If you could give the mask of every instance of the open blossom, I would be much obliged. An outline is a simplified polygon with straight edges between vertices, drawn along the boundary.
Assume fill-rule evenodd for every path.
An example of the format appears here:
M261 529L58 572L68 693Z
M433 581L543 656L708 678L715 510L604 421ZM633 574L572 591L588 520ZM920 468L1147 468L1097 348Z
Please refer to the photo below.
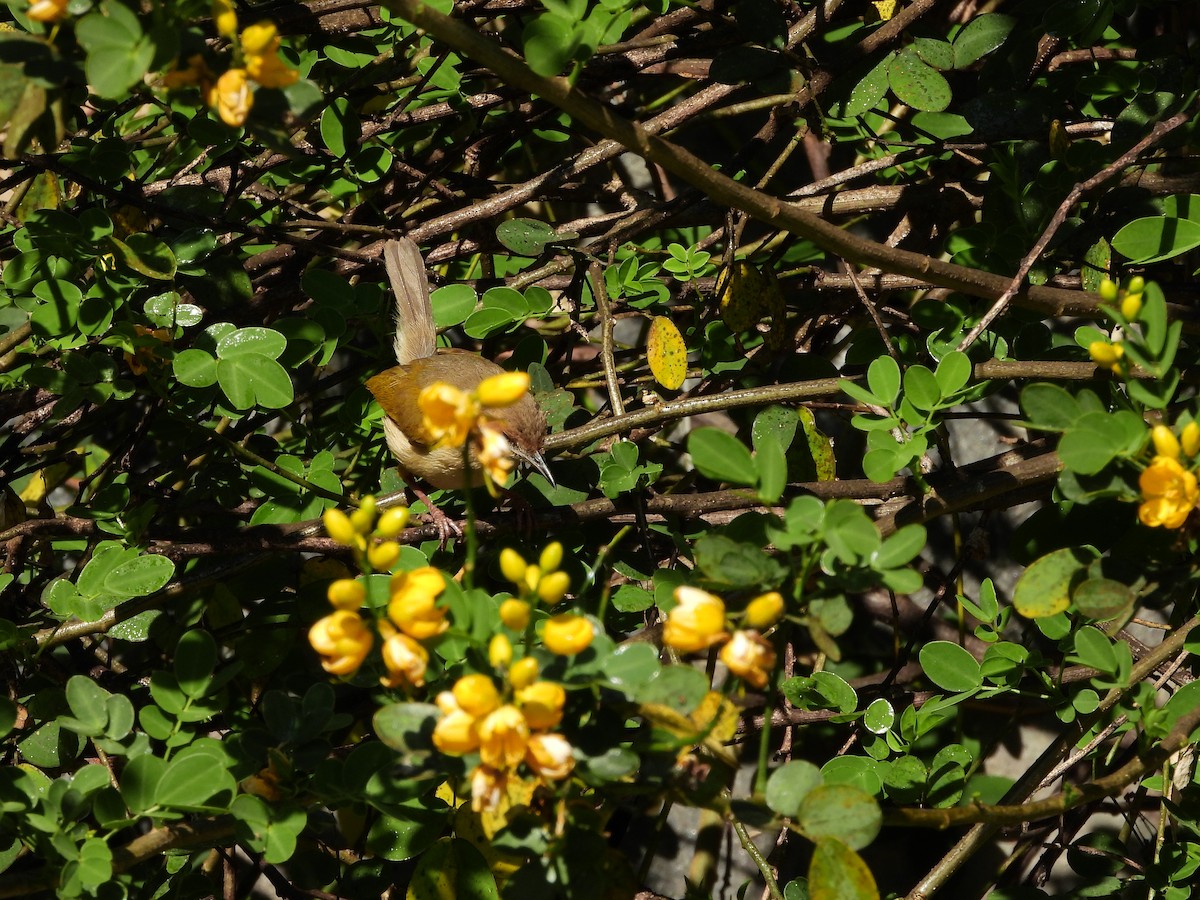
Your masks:
M424 647L417 641L403 633L396 633L385 639L382 648L382 658L390 676L379 680L385 687L397 687L401 685L423 686L429 657Z
M515 467L515 460L512 446L507 437L500 431L481 421L479 425L480 444L477 455L480 466L492 483L504 485Z
M561 780L570 774L574 765L572 746L561 734L535 734L529 738L525 760L527 764L537 775L548 780Z
M470 394L444 382L436 382L421 389L416 402L423 416L423 426L433 444L440 446L461 447L466 441L479 417L481 408L477 399Z
M1139 480L1143 501L1139 507L1139 518L1143 524L1153 527L1180 528L1200 500L1200 490L1195 473L1184 468L1177 459L1162 455L1154 457L1149 466L1141 473Z
M530 734L529 725L520 710L511 705L505 705L487 715L478 725L481 759L484 765L497 769L517 767L524 757Z
M437 695L435 702L444 715L435 724L432 741L440 752L450 755L463 755L477 749L479 745L478 722L477 718L461 708L450 691L443 691Z
M223 122L232 127L239 127L243 125L253 104L253 96L246 71L240 68L234 68L223 73L209 92L208 100L209 106L216 110Z
M544 646L551 652L560 655L574 655L580 653L590 645L594 637L594 627L590 621L582 616L562 614L550 618L545 623L542 637Z
M64 18L67 12L68 0L31 0L29 7L25 13L30 20L45 23L56 22Z
M720 658L732 673L759 690L767 685L769 673L776 664L776 653L771 643L756 631L740 630L734 632L721 651Z
M508 787L508 772L504 770L499 770L484 766L478 766L471 776L471 803L473 812L490 812L499 809L502 803Z
M559 683L546 681L538 681L517 691L516 699L531 729L535 731L545 731L555 727L561 720L566 697L565 691Z
M359 615L355 611L339 610L319 620L309 630L309 643L322 657L322 667L332 675L352 675L362 664L373 644L373 635Z
M449 626L445 610L436 604L436 597L445 590L444 578L438 569L426 566L407 572L398 573L391 578L391 594L387 614L392 623L407 635L418 640L426 640L444 632Z
M723 601L714 595L694 587L682 586L675 590L676 605L669 613L663 628L663 642L681 653L698 652L724 640L727 636L724 630L725 622L725 609Z

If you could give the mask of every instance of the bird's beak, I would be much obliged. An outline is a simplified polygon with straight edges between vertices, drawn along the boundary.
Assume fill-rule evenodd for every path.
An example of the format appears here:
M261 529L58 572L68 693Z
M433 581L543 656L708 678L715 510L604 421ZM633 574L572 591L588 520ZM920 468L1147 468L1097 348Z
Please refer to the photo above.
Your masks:
M541 452L530 453L523 450L514 443L511 448L514 456L524 464L532 468L539 473L543 475L552 487L556 487L556 483L549 467Z

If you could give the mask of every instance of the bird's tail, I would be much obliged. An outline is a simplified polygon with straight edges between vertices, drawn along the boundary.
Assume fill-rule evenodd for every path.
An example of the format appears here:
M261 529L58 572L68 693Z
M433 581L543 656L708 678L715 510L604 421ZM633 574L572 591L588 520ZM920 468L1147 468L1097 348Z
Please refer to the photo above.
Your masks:
M396 330L394 345L397 362L402 365L434 355L436 347L436 333L430 297L430 289L424 263L417 245L410 239L389 240L384 244L383 253L386 269L395 298L396 310Z

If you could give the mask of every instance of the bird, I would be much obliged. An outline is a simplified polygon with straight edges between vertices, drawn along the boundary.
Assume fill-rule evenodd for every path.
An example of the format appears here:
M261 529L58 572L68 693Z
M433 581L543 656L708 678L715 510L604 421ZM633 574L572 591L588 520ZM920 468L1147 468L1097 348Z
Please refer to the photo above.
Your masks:
M466 468L461 447L438 446L429 437L416 399L422 390L433 383L443 382L465 391L473 391L482 380L505 371L498 365L474 352L458 349L438 349L428 278L418 246L411 240L406 238L385 241L382 254L395 301L396 329L393 348L398 365L370 378L365 385L384 412L383 424L386 441L402 472L441 490L480 486L483 477L473 451L469 452L470 468ZM484 407L482 413L507 438L516 459L541 473L553 484L553 478L542 454L547 426L545 415L532 396L527 393L513 405L502 408Z

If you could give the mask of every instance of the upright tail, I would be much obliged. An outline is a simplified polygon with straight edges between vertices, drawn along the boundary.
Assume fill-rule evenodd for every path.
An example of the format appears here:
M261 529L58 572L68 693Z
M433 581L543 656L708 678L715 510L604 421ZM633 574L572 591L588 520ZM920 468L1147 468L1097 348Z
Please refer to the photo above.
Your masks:
M436 348L436 333L430 297L430 288L423 260L416 243L406 238L386 242L383 249L385 266L395 298L396 310L396 330L394 345L397 362L402 365L434 355Z

